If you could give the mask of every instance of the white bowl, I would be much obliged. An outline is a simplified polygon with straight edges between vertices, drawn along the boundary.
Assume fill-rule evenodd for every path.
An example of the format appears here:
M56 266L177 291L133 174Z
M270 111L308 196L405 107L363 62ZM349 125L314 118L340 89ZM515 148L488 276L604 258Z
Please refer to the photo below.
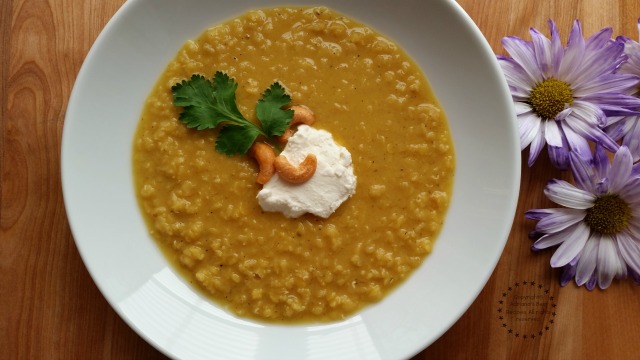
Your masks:
M323 4L373 27L401 45L424 70L449 118L457 159L453 196L447 218L433 252L411 277L382 301L368 307L344 321L319 325L267 325L232 316L195 292L170 266L148 234L136 201L131 170L132 140L144 101L161 72L186 40L198 36L204 29L252 8L279 5L279 1L130 0L118 11L95 42L77 78L67 110L62 145L62 181L67 214L78 249L94 281L117 313L148 342L171 357L190 359L204 358L335 359L407 358L434 342L462 315L478 295L494 269L509 234L517 201L520 172L520 152L511 98L492 51L473 22L454 1L324 0ZM315 0L295 0L296 4L316 4Z

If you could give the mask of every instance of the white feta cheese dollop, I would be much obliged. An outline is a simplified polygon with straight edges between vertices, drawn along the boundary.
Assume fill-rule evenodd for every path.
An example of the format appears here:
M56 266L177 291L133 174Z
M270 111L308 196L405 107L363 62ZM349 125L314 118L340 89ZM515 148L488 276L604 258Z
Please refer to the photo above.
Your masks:
M292 184L280 179L277 173L265 184L257 196L259 203L263 210L271 212L281 212L289 218L296 218L305 213L310 213L325 218L329 217L342 203L355 193L356 184L351 155L347 149L335 143L330 133L324 130L315 129L307 125L300 125L296 133L291 137L282 153L292 165L297 166L303 161L308 154L313 153L317 158L317 167L314 175L307 181L301 184Z

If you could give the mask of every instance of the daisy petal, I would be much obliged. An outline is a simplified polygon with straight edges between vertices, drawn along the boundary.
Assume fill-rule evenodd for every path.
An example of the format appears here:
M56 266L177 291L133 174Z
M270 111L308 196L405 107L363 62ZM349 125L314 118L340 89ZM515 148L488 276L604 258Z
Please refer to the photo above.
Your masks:
M593 103L602 108L608 107L612 108L619 107L617 108L637 109L640 105L640 98L624 93L606 92L608 93L601 93L590 96L583 98L583 100ZM640 71L638 71L638 75L640 75ZM640 48L638 50L640 53Z
M587 39L585 43L587 51L591 50L595 50L602 47L610 41L613 33L613 29L609 27L610 28L605 28L596 33Z
M538 65L535 60L535 56L532 44L520 38L510 36L502 39L502 44L505 49L511 56L524 70L530 78L534 84L542 81L543 79L540 73Z
M538 232L534 230L534 231L529 232L528 237L533 240L537 240L543 236L545 235L545 234ZM532 247L532 250L534 251L538 250Z
M624 46L613 43L606 44L608 45L596 50L586 49L585 56L576 72L576 76L572 81L575 96L586 96L581 93L583 88L587 84L593 85L598 83L598 79L603 76L609 76L613 73L623 57ZM583 90L588 94L594 94L600 91L591 91ZM577 95L579 92L582 95Z
M627 272L628 267L621 253L621 251L618 245L617 244L616 236L620 234L616 234L615 236L614 234L614 242L616 250L618 262L618 266L615 278L619 279L623 279L627 277L628 271Z
M618 237L618 245L621 254L627 265L636 273L640 273L640 244L628 235L629 234L620 233Z
M523 68L517 62L510 58L501 56L497 56L498 62L501 67L506 80L510 87L512 94L523 98L524 99L528 98L529 94L532 89L531 85L535 83L533 81Z
M544 235L534 242L532 246L532 250L536 251L541 250L558 245L562 243L566 240L570 238L578 231L583 231L580 227L581 224L578 223L558 232Z
M589 237L590 230L584 223L580 222L576 224L573 232L569 232L565 234L565 239L560 247L555 252L551 258L550 265L555 268L564 266L576 257L583 249Z
M536 114L532 113L527 113L517 117L519 129L521 150L525 149L525 148L531 144L534 139L538 136L541 130L541 126L542 120Z
M638 83L638 76L631 74L621 74L618 73L614 74L607 74L591 80L579 86L572 92L575 97L581 98L600 93L623 93L632 88Z
M545 144L544 127L540 126L540 132L539 130L530 145L528 164L530 167L534 164L538 156Z
M547 145L552 146L559 147L563 146L561 134L559 127L556 121L552 120L544 121L545 129L545 137Z
M597 258L597 266L598 286L602 289L608 288L616 274L619 265L619 261L615 243L610 236L602 236L598 249Z
M629 222L628 228L626 229L631 235L633 239L638 239L636 240L640 241L640 217L638 213L640 209L634 209L633 213L632 211L632 216Z
M625 120L619 122L623 124L623 126L622 130L625 134L630 132L632 129L634 125L634 123L630 118L632 117L626 117Z
M608 124L605 130L608 135L615 141L616 141L623 137L626 131L625 132L626 125L626 121L614 121L618 119L623 119L626 117L608 117Z
M627 203L635 205L640 204L640 178L633 178L627 182L622 189L619 190L619 194ZM636 219L632 219L632 221Z
M588 143L586 139L579 135L568 126L562 126L562 131L565 136L568 146L571 151L576 153L583 158L589 158L591 152L591 148Z
M553 233L561 231L578 222L583 220L587 213L583 210L566 208L555 209L554 213L540 220L536 225L535 230L544 233Z
M624 137L622 144L628 147L631 154L632 154L634 162L640 160L640 117L636 117L634 116L630 122L632 123L631 128Z
M580 66L585 54L585 43L581 29L580 22L576 19L570 33L568 43L563 56L558 73L566 75L563 80L571 84L580 73L581 72L576 71Z
M624 44L634 41L632 39L626 36L622 35L618 35L615 40Z
M593 168L590 164L575 153L571 152L570 155L570 161L574 180L579 188L592 193L594 192L595 180L596 179L595 172Z
M596 172L597 177L600 179L607 177L609 172L610 166L610 162L606 152L604 148L600 144L596 144L594 152L594 164Z
M551 162L553 166L560 170L568 170L570 162L569 161L569 153L568 146L566 145L561 147L548 146L548 152Z
M559 32L555 23L549 19L548 24L551 36L551 48L553 63L553 70L554 74L558 74L560 67L564 54L560 38Z
M535 56L540 69L543 75L550 75L552 69L551 46L551 41L540 33L536 28L530 28L530 33L532 41Z
M579 116L577 110L569 116L574 118L571 120L567 119L565 122L567 128L571 128L574 132L584 138L589 139L595 142L600 142L608 150L615 153L619 147L619 145L600 129L592 124L590 125L586 120L588 119Z
M597 257L599 242L599 235L595 234L592 234L592 237L588 240L583 249L581 253L580 258L577 265L576 274L576 283L580 286L586 283L593 275L596 267L597 261Z
M603 93L582 98L582 100L591 102L601 108L609 118L607 123L610 124L614 122L616 117L638 116L640 113L637 109L640 109L640 98L622 93ZM639 73L640 71L640 65L639 67Z
M597 125L604 126L606 122L606 116L601 109L597 106L585 101L575 100L572 105L573 111L571 115L575 118L578 118L582 122L586 124L593 125ZM566 122L569 122L568 118Z
M586 209L592 207L595 199L596 199L595 195L583 190L579 189L564 180L553 179L548 183L544 190L545 195L551 200L556 203L563 206L576 209Z
M565 266L562 274L560 280L560 285L562 286L566 286L576 274L576 268L577 268L575 264L572 264L574 261L577 262L578 258L577 258L573 260L569 264Z
M640 163L637 163L633 166L632 171L632 177L640 177Z
M566 230L557 233L547 234L541 237L535 241L531 248L534 251L542 250L547 248L561 244L566 238L566 234L571 232L575 230L573 227Z
M532 112L532 109L530 105L526 103L522 102L515 102L514 105L516 113L516 115L521 115L530 112Z
M616 193L626 184L628 180L632 170L633 162L630 152L626 146L622 146L615 154L611 168L608 173L610 180L610 184L609 191Z
M556 209L532 209L525 212L525 216L527 219L534 220L540 220L554 213Z
M573 109L570 107L568 107L566 108L556 115L555 120L558 121L563 120L572 113Z
M621 106L604 103L600 102L598 105L608 117L607 120L607 125L613 123L610 117L622 117L637 116L640 112L624 108ZM628 107L633 107L633 106L637 107L640 105L625 105ZM598 103L598 101L594 100L589 100L595 103Z

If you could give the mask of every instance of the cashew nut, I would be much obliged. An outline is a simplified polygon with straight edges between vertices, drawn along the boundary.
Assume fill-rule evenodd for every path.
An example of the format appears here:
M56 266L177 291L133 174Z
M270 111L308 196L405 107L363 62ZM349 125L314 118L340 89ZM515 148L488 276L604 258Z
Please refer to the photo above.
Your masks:
M281 143L286 143L293 134L293 126L301 124L311 125L315 122L315 118L314 114L307 106L303 105L294 105L289 108L294 111L292 119L288 127L281 136L277 137L277 141Z
M256 160L259 166L259 173L256 180L258 183L263 185L267 183L276 171L275 164L275 158L276 160L274 149L270 146L264 143L260 142L255 142L250 149L250 153Z
M317 157L313 154L308 154L304 160L297 166L292 165L282 154L275 158L275 168L280 178L290 183L297 184L303 183L310 179L315 173L317 166Z

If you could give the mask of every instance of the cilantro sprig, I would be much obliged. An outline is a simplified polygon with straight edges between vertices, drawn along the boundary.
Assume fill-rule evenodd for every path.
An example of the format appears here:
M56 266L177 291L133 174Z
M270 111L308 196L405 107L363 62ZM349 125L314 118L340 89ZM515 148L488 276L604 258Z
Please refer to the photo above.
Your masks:
M190 80L184 80L172 87L172 91L175 105L183 108L178 119L189 127L199 130L212 129L222 125L215 146L216 150L229 156L246 153L258 136L262 135L267 138L282 135L289 125L294 111L282 108L291 103L290 97L278 82L273 83L263 94L256 107L256 113L260 126L246 119L238 109L235 96L238 84L225 73L218 71L210 81L201 75L193 74Z

